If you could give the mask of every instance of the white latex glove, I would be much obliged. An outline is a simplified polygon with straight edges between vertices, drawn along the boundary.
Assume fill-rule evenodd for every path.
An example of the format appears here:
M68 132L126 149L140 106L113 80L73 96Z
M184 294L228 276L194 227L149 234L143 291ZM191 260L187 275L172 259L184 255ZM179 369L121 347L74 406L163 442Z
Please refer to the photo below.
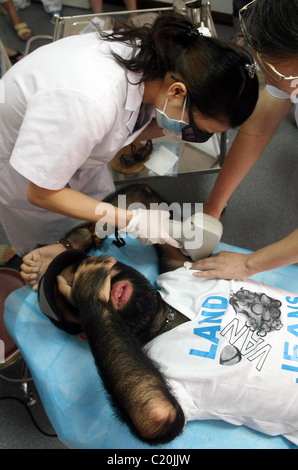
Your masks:
M169 230L168 223L170 215L169 211L155 210L138 209L132 211L134 215L125 229L120 230L120 232L125 232L133 234L137 238L144 244L164 244L166 243L177 248L181 248L181 244L169 235Z

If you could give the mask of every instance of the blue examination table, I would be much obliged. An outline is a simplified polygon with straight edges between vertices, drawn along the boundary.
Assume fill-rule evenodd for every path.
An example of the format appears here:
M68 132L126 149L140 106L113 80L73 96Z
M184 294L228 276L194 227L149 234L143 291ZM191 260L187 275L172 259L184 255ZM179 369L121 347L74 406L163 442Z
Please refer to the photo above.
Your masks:
M36 293L28 285L13 292L6 300L4 320L9 333L21 352L30 370L46 412L59 438L66 446L76 449L213 449L290 449L296 447L283 437L270 437L242 426L238 427L219 421L198 421L188 422L181 436L165 446L150 446L143 443L133 436L126 425L118 420L107 398L87 343L56 328L39 310ZM102 248L93 254L112 255L122 262L129 264L140 270L153 284L158 274L156 250L151 246L143 246L135 239L127 237L125 247L119 248L113 244L113 236L105 240ZM253 276L257 280L298 293L298 267L291 266ZM247 253L248 251L220 243L216 251L224 250Z

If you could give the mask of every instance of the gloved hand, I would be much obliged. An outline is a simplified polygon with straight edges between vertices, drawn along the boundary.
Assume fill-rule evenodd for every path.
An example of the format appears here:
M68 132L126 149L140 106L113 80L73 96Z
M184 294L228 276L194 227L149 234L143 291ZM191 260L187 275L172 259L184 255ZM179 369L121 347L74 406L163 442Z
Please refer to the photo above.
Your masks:
M162 244L166 243L177 248L181 248L181 244L169 235L169 231L168 223L170 215L169 211L138 209L132 211L133 215L127 227L121 230L120 233L123 232L131 233L144 244Z

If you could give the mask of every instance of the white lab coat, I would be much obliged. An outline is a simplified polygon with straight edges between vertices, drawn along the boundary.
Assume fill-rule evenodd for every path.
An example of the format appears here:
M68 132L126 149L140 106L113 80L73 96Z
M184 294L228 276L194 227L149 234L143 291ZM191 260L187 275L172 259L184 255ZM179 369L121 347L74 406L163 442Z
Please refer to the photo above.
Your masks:
M101 200L115 189L107 164L122 147L132 142L148 124L154 115L154 106L146 105L141 127L134 131L142 102L144 85L134 85L140 78L117 64L111 55L110 48L127 57L132 49L126 45L103 42L97 32L63 39L38 49L10 69L3 78L5 93L5 102L0 105L0 219L12 245L20 255L40 244L54 243L74 224L74 220L33 206L25 199L28 180L43 188L58 190L67 186Z

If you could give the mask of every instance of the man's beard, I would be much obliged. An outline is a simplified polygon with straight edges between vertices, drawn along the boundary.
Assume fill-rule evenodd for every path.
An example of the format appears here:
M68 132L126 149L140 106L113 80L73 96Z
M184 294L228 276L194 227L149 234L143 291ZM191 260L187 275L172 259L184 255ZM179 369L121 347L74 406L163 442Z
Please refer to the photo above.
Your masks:
M146 329L147 332L151 323L159 311L161 303L160 295L147 279L135 269L120 262L118 262L114 267L119 269L120 273L114 276L112 280L112 287L117 282L123 280L130 281L133 287L133 291L131 296L126 304L122 308L116 309L113 306L111 300L108 303L108 307L115 315L119 315L124 322L130 333L135 334L139 334Z

